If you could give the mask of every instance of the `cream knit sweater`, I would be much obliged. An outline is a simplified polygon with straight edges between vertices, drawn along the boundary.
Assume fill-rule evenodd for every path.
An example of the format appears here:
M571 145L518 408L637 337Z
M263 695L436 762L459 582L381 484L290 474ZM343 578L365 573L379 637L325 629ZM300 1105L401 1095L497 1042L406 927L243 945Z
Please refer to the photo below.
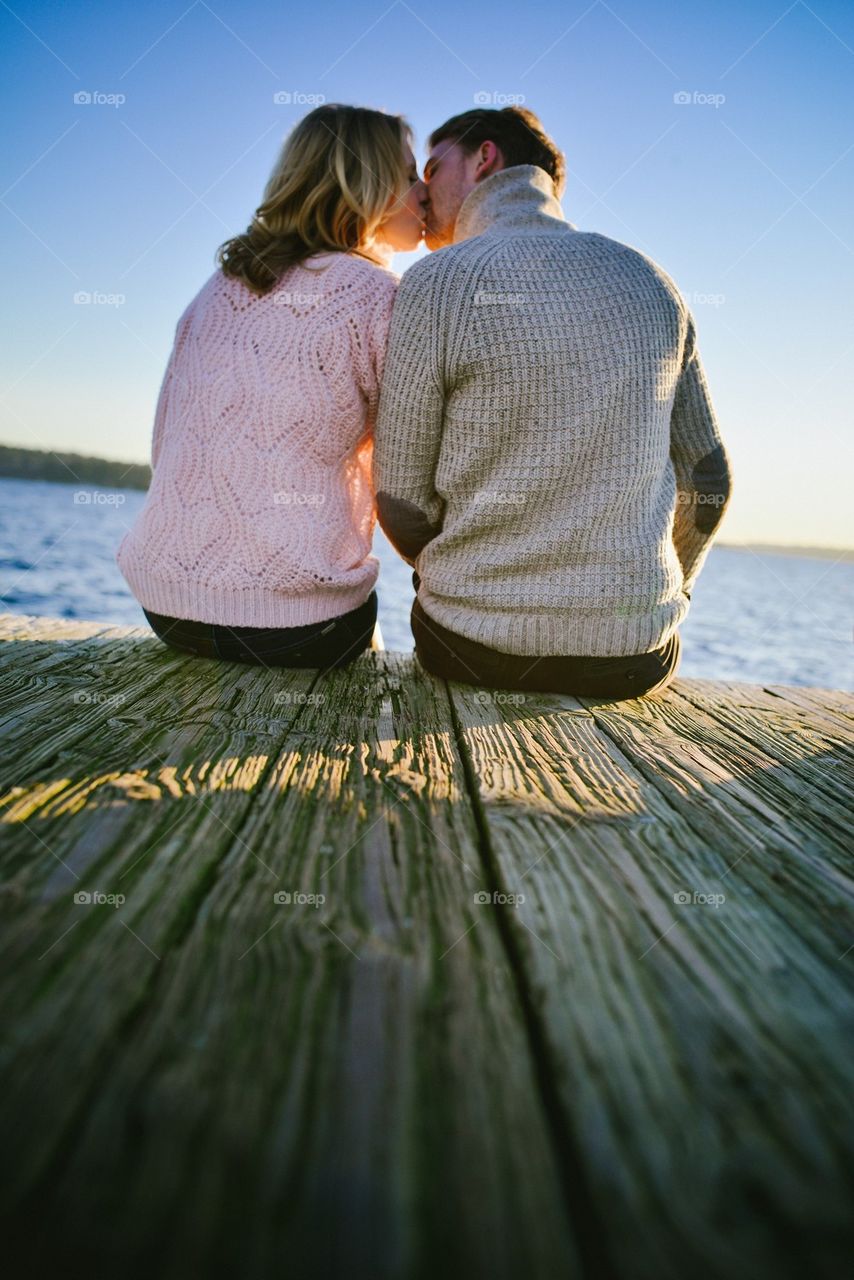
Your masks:
M452 631L500 651L523 655L629 655L661 647L685 616L690 592L729 497L729 469L696 345L694 322L676 286L662 269L637 250L596 233L582 233L565 220L548 175L536 166L514 166L485 179L464 201L456 224L455 243L416 263L404 276L395 303L376 428L373 473L381 525L420 576L419 600L428 615Z

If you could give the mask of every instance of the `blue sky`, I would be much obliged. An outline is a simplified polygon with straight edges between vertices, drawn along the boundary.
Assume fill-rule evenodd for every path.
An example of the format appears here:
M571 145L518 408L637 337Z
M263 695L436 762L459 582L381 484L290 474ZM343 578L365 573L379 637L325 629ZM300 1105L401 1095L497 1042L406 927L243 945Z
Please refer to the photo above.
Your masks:
M144 4L0 1L6 146L0 183L7 333L0 355L0 440L135 460L147 459L154 405L178 315L211 272L216 245L248 223L283 136L317 96L405 113L417 134L419 161L429 129L487 94L496 105L523 96L567 153L569 177L563 205L571 222L633 244L657 260L676 280L695 312L704 362L735 470L736 492L722 535L727 539L844 546L854 545L850 502L854 287L854 5L839 0L721 3L622 0L569 3L449 3L287 4L157 0Z

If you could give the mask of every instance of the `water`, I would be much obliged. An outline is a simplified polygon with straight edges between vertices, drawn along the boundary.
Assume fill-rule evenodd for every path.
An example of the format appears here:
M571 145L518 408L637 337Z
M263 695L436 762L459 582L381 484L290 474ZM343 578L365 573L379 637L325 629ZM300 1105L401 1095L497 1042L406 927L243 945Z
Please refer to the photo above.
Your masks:
M683 646L682 676L851 689L854 685L850 623L854 609L854 564L826 559L715 547L693 592L691 612L682 628ZM142 505L144 495L137 491L0 478L0 611L103 620L121 624L148 625L114 562L114 551ZM378 530L374 550L382 565L378 586L380 623L387 649L412 651L409 614L412 597L411 572Z

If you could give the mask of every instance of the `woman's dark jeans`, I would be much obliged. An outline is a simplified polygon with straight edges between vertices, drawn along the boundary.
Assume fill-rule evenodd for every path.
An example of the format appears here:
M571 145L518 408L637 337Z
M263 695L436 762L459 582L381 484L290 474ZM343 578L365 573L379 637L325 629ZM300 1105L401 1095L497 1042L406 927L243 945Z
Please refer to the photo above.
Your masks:
M374 590L363 605L341 616L319 623L289 628L267 628L235 627L174 618L143 610L153 630L170 647L195 656L274 667L326 669L346 666L371 645L377 614L377 596Z
M500 690L559 693L588 698L627 699L662 690L676 676L682 644L677 632L659 649L641 655L612 657L557 656L539 657L508 654L493 650L444 628L425 612L416 597L412 607L411 624L417 657L425 669L434 675L457 682Z

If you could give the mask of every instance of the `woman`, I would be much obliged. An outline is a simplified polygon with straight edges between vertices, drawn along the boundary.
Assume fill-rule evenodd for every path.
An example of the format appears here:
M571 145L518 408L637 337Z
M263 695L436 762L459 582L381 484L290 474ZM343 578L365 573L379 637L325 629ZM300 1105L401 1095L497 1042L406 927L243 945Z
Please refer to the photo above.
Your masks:
M201 656L279 666L323 668L346 665L370 645L376 620L378 560L370 554L376 512L370 482L372 435L396 277L387 269L392 252L416 248L423 232L426 189L418 179L408 126L402 118L363 108L327 104L307 114L286 140L249 229L219 247L216 270L180 317L156 409L152 448L152 481L142 512L117 551L116 561L154 630L170 647Z

